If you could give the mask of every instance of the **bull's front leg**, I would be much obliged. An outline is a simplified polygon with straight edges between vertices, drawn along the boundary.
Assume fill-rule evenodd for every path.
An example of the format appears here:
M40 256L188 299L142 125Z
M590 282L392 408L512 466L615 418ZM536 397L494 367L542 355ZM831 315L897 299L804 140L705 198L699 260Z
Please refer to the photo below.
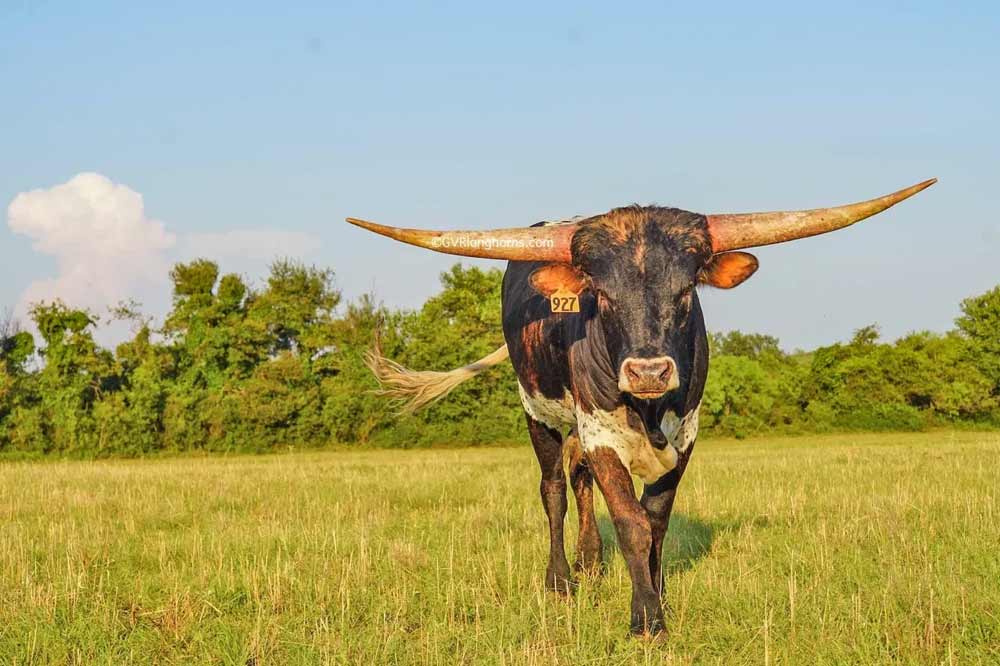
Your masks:
M668 414L663 421L662 429L664 437L664 445L670 447L677 452L676 466L654 482L645 484L640 503L646 511L650 521L652 534L652 546L649 557L649 567L654 587L662 597L664 586L662 567L662 548L674 502L677 488L692 454L698 431L698 419L699 405L681 420Z
M663 541L668 528L669 520L673 505L679 478L678 470L676 468L652 484L645 484L640 503L647 515L651 526L651 547L649 552L648 565L652 582L658 597L662 597L664 586L662 567L662 551Z
M650 556L653 544L653 530L648 514L636 497L630 473L612 448L601 446L588 450L586 454L590 467L609 508L615 527L619 544L628 568L632 584L630 630L637 634L657 634L665 629L663 613L658 592L654 587L650 571Z

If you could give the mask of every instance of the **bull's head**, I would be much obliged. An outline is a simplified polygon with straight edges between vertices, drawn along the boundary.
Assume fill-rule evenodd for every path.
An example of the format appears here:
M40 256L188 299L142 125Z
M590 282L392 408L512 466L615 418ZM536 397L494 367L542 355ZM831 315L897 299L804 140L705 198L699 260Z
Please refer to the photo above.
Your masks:
M729 289L748 278L757 269L757 258L743 252L713 253L705 216L675 209L637 206L617 209L581 224L571 240L571 263L549 263L533 272L530 279L535 290L547 296L560 289L591 295L585 300L601 325L601 333L621 391L642 399L654 399L680 386L681 376L690 376L691 350L691 315L699 306L695 289L699 282Z
M691 360L685 349L693 311L699 307L695 287L700 283L732 289L755 273L758 263L753 255L736 250L798 239L840 229L878 213L936 183L935 178L883 197L835 208L761 213L703 215L670 208L633 206L571 223L486 231L431 231L390 227L352 218L348 222L400 241L446 253L465 256L547 263L532 274L531 285L546 297L559 290L591 294L613 366L617 368L619 389L642 399L656 398L677 387Z

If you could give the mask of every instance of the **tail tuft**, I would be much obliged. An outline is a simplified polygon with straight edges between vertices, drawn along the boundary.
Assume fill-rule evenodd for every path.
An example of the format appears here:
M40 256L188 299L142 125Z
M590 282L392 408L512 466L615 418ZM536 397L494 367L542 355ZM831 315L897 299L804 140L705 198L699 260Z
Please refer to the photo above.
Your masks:
M506 344L502 346L490 354L468 365L448 371L419 371L411 370L382 355L379 337L376 335L373 346L365 355L364 362L375 376L380 386L376 393L396 400L399 404L399 414L411 414L421 408L442 398L460 384L508 358L509 354Z

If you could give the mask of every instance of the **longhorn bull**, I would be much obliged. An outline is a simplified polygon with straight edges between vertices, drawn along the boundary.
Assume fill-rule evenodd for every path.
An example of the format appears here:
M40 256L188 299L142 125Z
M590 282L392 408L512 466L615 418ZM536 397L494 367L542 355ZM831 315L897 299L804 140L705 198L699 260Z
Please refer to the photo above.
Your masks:
M632 583L630 629L635 633L663 632L661 550L677 488L690 459L698 432L698 414L709 363L706 331L696 287L701 284L727 289L739 285L758 269L757 259L741 249L793 240L837 230L878 213L936 183L932 179L882 197L841 207L763 213L703 215L673 208L632 206L569 222L489 231L431 231L391 227L353 218L348 222L393 239L444 253L509 261L502 288L502 318L506 345L473 364L448 372L412 372L373 352L368 362L388 394L405 399L409 411L441 397L456 385L509 357L514 369L532 444L541 468L540 496L549 522L550 548L545 587L568 594L574 582L563 546L563 524L567 506L564 455L569 460L569 479L580 511L576 571L593 570L599 563L602 544L594 516L592 486L595 479L607 502ZM644 483L641 498L636 497L630 474Z

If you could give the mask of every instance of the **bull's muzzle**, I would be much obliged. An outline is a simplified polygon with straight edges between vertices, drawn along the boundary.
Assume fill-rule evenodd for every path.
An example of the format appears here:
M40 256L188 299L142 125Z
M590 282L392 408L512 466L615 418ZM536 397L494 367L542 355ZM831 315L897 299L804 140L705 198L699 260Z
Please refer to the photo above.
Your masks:
M676 363L669 355L651 358L643 358L631 357L624 360L620 369L618 386L621 391L631 394L641 399L654 399L660 397L669 391L678 388L679 382Z

